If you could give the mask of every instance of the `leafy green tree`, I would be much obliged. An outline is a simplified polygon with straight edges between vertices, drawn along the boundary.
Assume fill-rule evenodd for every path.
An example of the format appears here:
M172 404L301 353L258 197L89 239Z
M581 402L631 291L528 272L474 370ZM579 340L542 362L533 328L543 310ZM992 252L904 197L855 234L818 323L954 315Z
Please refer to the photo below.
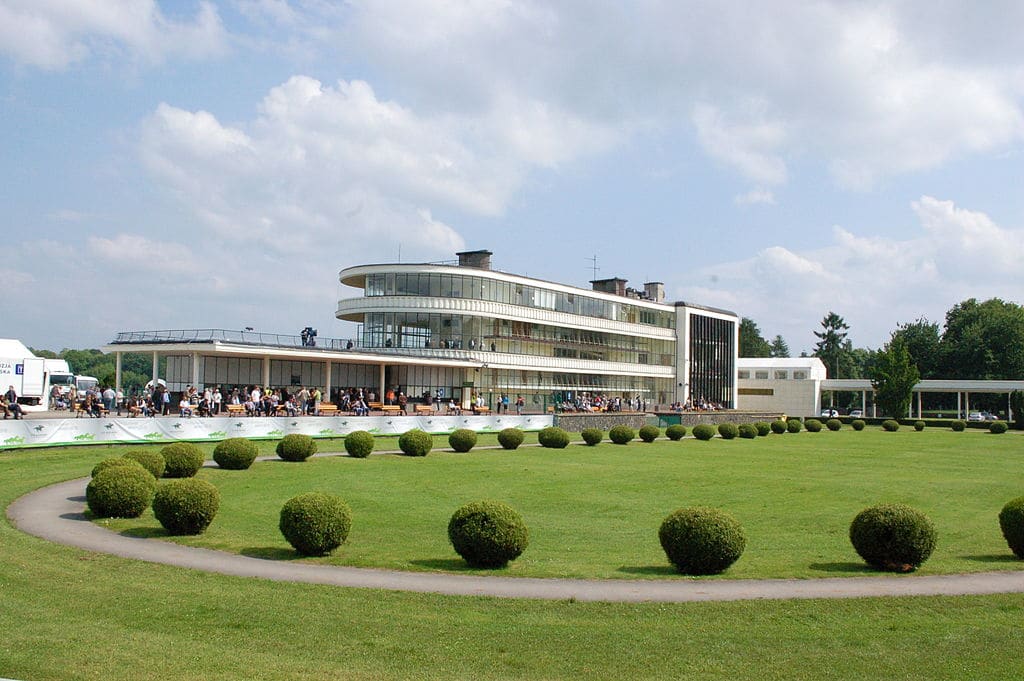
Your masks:
M923 379L943 378L943 351L939 325L924 318L920 318L914 322L901 324L893 334L902 338L906 345L912 361L917 367Z
M905 341L902 337L894 334L891 341L878 354L873 371L872 382L875 392L875 399L883 414L899 418L906 415L913 396L913 388L920 379L920 373L913 363Z
M842 374L840 370L841 359L851 351L851 347L847 340L847 332L850 328L845 322L842 317L831 311L821 321L822 331L813 333L820 340L816 343L815 356L821 358L832 378L840 378Z
M1010 394L1010 408L1012 412L1012 416L1015 430L1024 430L1024 391L1016 390Z
M742 317L739 328L739 356L747 358L754 357L767 357L771 356L771 351L769 343L762 337L756 323L748 318Z
M776 335L770 345L770 356L777 358L788 358L791 356L788 345L781 335Z
M959 303L947 312L944 332L942 337L943 357L942 373L944 377L989 380L1007 379L1012 380L1024 377L1024 309L1019 305L994 298L980 303L972 298Z

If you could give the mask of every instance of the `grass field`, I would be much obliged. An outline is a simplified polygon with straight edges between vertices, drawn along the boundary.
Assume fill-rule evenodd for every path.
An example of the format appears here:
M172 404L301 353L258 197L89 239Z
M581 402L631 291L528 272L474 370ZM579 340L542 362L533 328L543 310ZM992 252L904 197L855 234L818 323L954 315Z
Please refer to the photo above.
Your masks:
M1024 670L1017 651L1024 642L1024 595L662 605L518 601L394 593L277 583L221 576L135 562L53 545L17 532L4 521L0 533L0 676L24 679L307 679L454 678L947 679L1020 679ZM958 481L978 495L988 497L985 527L1006 498L1024 493L1021 475L1022 436L899 432L892 441L872 432L854 445L877 450L870 440L900 443L888 453L845 451L842 456L885 465L887 456L901 462L872 484L913 487L915 496L935 485L934 494L902 498L927 510L940 527L940 551L954 533L946 524L967 512L923 508L927 498L941 498ZM112 450L104 447L0 453L0 502L4 507L23 493L52 482L80 476ZM398 465L433 471L447 459L460 463L540 456L526 450L512 454L436 455L420 460L323 461L347 472L346 464ZM776 445L769 440L754 442L682 442L677 454L727 464L743 444L751 449ZM763 470L781 468L797 491L780 499L780 506L806 506L802 489L826 473L792 468L778 457L756 458ZM810 462L816 449L824 467L836 454L823 445L847 434L781 436L781 452L807 450L799 456ZM641 462L654 451L637 442L611 454L624 466ZM956 449L935 460L901 453L948 439ZM979 563L961 555L995 556L1006 548L985 538L982 549L955 550L948 559ZM735 568L736 574L755 549L753 520L731 506L752 535L748 553ZM581 448L546 454L571 459L599 453ZM296 465L267 464L267 469L313 470L320 462ZM854 559L845 546L839 562L849 565ZM669 479L679 489L704 489L692 479L687 487ZM999 560L988 567L1016 567ZM938 554L926 567L943 563Z

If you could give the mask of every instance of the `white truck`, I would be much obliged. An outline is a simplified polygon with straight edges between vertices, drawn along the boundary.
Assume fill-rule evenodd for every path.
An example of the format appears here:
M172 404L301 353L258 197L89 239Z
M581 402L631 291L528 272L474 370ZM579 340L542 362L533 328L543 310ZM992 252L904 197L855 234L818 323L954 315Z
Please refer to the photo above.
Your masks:
M64 395L76 381L76 377L71 372L66 360L36 357L22 342L12 339L0 339L0 392L6 392L12 385L18 395L18 401L29 411L39 411L48 409L50 393L53 385L57 385Z

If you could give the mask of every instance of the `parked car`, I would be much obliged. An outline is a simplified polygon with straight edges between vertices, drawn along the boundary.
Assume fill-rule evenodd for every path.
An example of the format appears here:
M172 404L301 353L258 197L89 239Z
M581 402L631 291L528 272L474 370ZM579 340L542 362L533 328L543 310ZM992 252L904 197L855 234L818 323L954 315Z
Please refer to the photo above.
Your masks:
M985 418L981 412L973 411L969 413L967 419L970 422L981 422L985 420Z
M832 409L823 409L821 412L821 416L825 418L835 418L839 416L838 410Z
M989 412L982 411L982 415L985 421L994 421L998 420L998 416Z
M863 418L863 411L859 409L855 409L850 411L849 415L851 418L858 419Z

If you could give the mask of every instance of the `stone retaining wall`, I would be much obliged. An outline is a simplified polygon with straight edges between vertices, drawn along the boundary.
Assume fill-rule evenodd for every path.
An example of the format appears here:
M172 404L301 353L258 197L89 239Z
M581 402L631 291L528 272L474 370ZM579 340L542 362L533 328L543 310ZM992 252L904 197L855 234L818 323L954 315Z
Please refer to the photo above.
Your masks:
M626 425L636 430L647 423L647 414L634 412L613 412L611 413L580 413L558 414L554 416L554 425L570 432L580 432L585 428L596 428L606 431L616 425Z

